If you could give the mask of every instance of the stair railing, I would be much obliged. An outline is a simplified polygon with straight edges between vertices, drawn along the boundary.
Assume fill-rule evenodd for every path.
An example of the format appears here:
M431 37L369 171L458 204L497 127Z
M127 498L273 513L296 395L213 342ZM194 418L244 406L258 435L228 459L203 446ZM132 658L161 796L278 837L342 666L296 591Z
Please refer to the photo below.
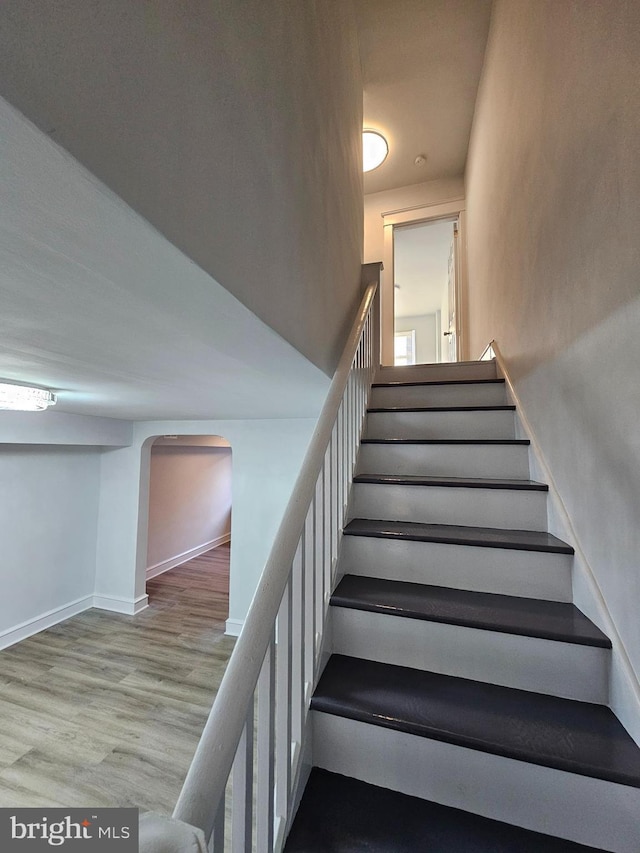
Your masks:
M299 785L310 700L322 663L325 618L334 581L339 542L345 518L347 501L374 371L379 363L379 299L376 281L367 287L270 554L242 630L233 651L172 817L203 831L211 851L274 853L283 847ZM371 278L379 275L380 265L373 266Z

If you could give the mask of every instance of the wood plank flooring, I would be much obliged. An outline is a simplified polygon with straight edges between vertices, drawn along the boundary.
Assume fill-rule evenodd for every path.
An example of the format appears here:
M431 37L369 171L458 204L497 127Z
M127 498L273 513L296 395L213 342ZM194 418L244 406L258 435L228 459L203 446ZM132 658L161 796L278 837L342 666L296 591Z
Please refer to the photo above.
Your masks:
M150 607L134 618L93 609L0 652L0 807L36 807L137 806L143 811L171 814L235 640L223 635L228 609L229 546L221 546L148 582Z

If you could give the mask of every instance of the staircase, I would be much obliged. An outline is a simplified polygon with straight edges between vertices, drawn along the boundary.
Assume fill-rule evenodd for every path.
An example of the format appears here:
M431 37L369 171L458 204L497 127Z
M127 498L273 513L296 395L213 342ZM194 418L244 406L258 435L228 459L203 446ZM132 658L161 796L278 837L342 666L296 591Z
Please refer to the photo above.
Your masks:
M571 603L572 548L547 532L546 485L529 481L528 442L515 439L514 407L507 405L504 382L497 378L494 361L381 369L372 392L339 556L338 582L330 602L332 653L312 697L313 769L286 845L286 851L427 851L437 853L606 850L624 853L640 852L640 751L607 706L611 645L607 637Z

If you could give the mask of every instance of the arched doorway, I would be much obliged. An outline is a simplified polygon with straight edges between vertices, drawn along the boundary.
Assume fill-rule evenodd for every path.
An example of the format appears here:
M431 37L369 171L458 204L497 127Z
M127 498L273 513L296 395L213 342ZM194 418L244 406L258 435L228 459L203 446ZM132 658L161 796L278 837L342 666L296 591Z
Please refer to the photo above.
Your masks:
M145 575L149 606L172 611L174 617L179 610L183 615L205 610L223 630L228 611L231 522L231 497L232 455L230 443L220 436L202 435L166 435L153 438L150 443L147 539Z

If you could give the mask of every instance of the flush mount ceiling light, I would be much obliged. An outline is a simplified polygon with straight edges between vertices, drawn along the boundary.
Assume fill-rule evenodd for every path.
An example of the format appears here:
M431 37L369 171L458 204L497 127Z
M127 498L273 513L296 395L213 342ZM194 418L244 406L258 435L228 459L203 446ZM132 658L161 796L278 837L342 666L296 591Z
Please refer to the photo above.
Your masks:
M0 383L0 409L5 410L28 411L41 411L45 410L56 403L56 398L55 394L48 390L31 386L21 385L6 383Z
M379 132L371 130L363 130L363 171L368 172L380 166L386 158L389 150L387 141Z

